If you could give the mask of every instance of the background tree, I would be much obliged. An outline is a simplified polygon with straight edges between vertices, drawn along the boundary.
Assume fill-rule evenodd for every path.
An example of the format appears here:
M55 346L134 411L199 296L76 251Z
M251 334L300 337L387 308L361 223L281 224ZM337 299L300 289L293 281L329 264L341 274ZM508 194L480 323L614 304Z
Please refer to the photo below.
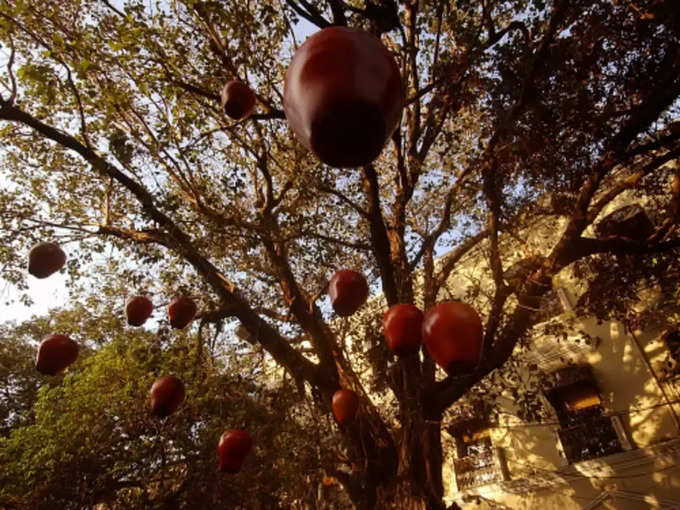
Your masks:
M146 2L0 0L0 36L6 56L0 114L6 190L0 199L3 277L24 286L26 247L47 236L68 246L71 300L86 302L93 317L135 290L150 292L158 304L181 292L197 296L206 326L220 332L218 351L232 348L231 332L238 323L254 348L261 348L312 396L320 411L327 414L331 395L341 386L354 389L362 397L358 420L341 430L352 456L328 464L358 508L443 508L441 420L448 407L504 364L539 318L540 297L550 289L553 276L572 263L592 263L600 283L622 259L636 269L623 284L628 293L607 292L596 301L601 310L630 307L637 285L657 278L678 282L677 185L673 188L667 163L680 156L680 133L675 122L680 91L680 14L673 0L562 0L406 1L278 0L251 2ZM379 33L400 64L406 92L403 121L378 160L362 169L340 170L324 167L298 145L287 128L281 108L282 80L291 54L310 26L349 25ZM320 299L329 276L341 267L361 268L388 304L417 302L426 309L444 297L442 287L462 257L482 241L487 255L486 275L493 283L490 292L478 285L476 303L485 319L483 359L473 374L442 376L426 353L394 360L377 334L368 336L370 369L396 399L397 409L381 406L346 353L342 325ZM654 230L648 237L583 235L606 205L628 189L648 199ZM547 217L564 217L567 223L546 255L535 257L526 278L508 282L503 275L516 254L503 239L524 236L528 228ZM258 111L245 121L231 122L219 111L218 94L224 81L242 79L257 92ZM196 350L206 347L199 334Z
M0 439L0 504L9 508L90 508L100 503L112 508L208 508L218 504L225 508L313 508L321 497L326 503L343 500L343 493L335 487L325 488L317 420L289 377L274 379L272 374L263 374L258 354L247 354L240 348L218 360L198 355L194 336L178 335L171 344L161 335L138 330L131 333L116 316L101 314L95 322L82 308L52 314L49 319L33 320L3 333L8 345L28 346L27 338L39 337L56 328L77 338L106 339L96 349L83 353L73 372L65 376L42 376L33 369L34 352L16 362L16 367L26 366L30 383L12 382L7 388L36 388L42 383L41 390L28 396L26 391L1 404L3 415L13 416L11 436ZM246 427L257 439L256 448L241 477L225 476L217 471L216 444L225 426ZM166 419L157 419L149 413L148 391L155 378L171 373L187 382L188 398L181 411Z

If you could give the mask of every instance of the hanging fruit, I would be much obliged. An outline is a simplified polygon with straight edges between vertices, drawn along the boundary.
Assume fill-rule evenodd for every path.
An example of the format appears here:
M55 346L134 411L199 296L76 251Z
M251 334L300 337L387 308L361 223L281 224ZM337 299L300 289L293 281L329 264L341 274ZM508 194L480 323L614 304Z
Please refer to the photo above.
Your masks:
M47 375L56 375L77 360L79 352L79 345L67 336L59 334L53 334L44 338L39 347L36 359L36 369L41 373Z
M182 296L172 300L168 308L168 316L171 327L177 329L182 329L188 325L192 321L195 316L197 311L197 307L195 303L190 297Z
M224 432L221 437L218 446L219 469L224 472L233 473L237 473L241 468L247 456L252 449L253 443L251 436L247 431L239 429L231 429Z
M305 146L313 151L322 162L334 167L356 167L369 164L379 155L386 141L392 134L400 121L403 104L403 90L399 67L392 55L377 37L367 32L336 26L323 29L310 37L295 52L285 77L284 96L284 111L290 127Z
M462 373L469 372L475 368L479 361L481 353L483 338L483 328L481 320L475 309L465 303L453 301L441 303L431 308L426 312L423 320L422 333L423 342L436 363L440 365L447 373Z
M174 413L178 409L185 399L185 390L183 382L175 376L165 376L157 379L152 386L150 392L150 404L152 414L159 417L166 417Z
M383 317L383 330L385 338L392 352L400 356L406 355L418 352L421 344L423 315L422 311L414 305L408 304L399 304L391 306Z
M221 105L226 115L233 119L238 120L242 119L250 115L254 108L256 100L255 94L247 85L239 81L236 80L226 83L222 91L221 98Z
M28 272L35 277L41 279L46 278L58 271L63 267L66 261L66 256L62 249L57 244L50 242L41 242L32 247L29 254Z
M359 407L359 399L356 393L351 390L343 388L335 392L332 398L332 410L338 424L342 425L349 422L354 419Z
M352 270L339 270L334 274L329 283L328 291L333 308L338 315L344 317L352 315L366 302L369 291L367 282L365 278L362 274Z
M127 301L125 310L127 323L132 326L142 326L151 315L153 310L153 305L150 299L144 296L132 296Z

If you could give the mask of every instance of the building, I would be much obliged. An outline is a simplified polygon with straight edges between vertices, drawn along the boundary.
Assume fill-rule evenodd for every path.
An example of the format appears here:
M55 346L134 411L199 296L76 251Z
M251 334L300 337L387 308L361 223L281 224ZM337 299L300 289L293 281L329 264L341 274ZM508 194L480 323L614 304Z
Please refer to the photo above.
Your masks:
M541 419L521 420L511 391L490 403L469 397L456 404L443 423L447 458L445 470L446 498L466 508L551 509L613 509L680 508L680 329L664 324L643 330L631 329L617 321L599 322L593 317L578 317L573 307L584 288L574 272L567 268L554 279L552 293L547 297L545 319L533 329L534 333L528 344L517 348L513 356L517 366L518 384L532 384L541 407ZM622 207L620 202L603 211L601 224L629 221L636 231L646 228L640 205ZM447 292L454 297L464 295L466 287L479 271L481 253L472 254L450 280ZM561 231L560 224L536 230L524 247L525 255L540 254ZM649 289L648 295L640 296L640 306L655 306L655 289ZM505 273L509 278L521 271L522 267L512 267Z

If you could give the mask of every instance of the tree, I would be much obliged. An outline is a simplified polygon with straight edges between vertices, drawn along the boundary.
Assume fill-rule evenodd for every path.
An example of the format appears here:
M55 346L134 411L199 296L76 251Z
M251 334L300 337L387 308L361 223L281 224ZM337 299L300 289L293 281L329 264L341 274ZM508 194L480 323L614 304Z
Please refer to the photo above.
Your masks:
M10 423L12 433L0 440L0 504L9 508L82 508L102 504L115 508L207 508L217 504L225 508L299 508L301 504L314 505L324 477L318 450L308 446L318 442L318 428L309 408L291 380L258 375L262 370L257 355L244 354L242 349L217 360L199 356L193 336L182 334L170 344L161 335L142 330L126 331L119 317L102 313L94 322L82 307L27 322L5 333L8 344L27 346L27 340L58 328L80 338L108 337L100 347L82 353L76 367L65 376L43 376L32 370L30 384L13 383L12 388L38 388L31 399L18 395L21 406L2 400L0 408L5 416L7 407L22 423ZM250 429L258 443L240 477L221 476L217 469L217 440L227 424ZM188 398L181 410L165 420L154 417L149 413L149 389L156 376L175 374L187 382ZM327 490L326 500L343 500L338 491ZM31 365L30 356L22 364Z
M320 411L328 413L331 395L342 385L361 395L360 416L341 431L352 451L349 466L329 465L358 508L443 508L441 421L446 409L502 366L538 319L537 310L555 275L570 264L591 262L601 281L621 260L637 269L623 285L627 293L608 292L594 304L605 310L629 306L638 283L654 278L677 283L678 245L678 185L672 186L669 164L680 156L677 114L680 91L680 15L672 0L613 0L356 1L160 2L154 5L132 0L119 7L107 1L1 1L0 34L7 56L0 116L5 151L3 177L10 186L0 200L4 278L21 285L24 280L23 255L31 242L48 237L69 244L73 300L130 294L130 287L150 289L160 302L180 292L199 297L203 320L214 327L241 325L243 334L312 394ZM289 134L281 107L282 79L293 48L310 22L318 28L345 24L379 33L400 64L406 91L403 121L378 160L360 169L338 170L322 166ZM481 243L486 247L491 291L476 290L485 324L483 359L473 373L442 376L426 352L393 360L381 339L371 335L370 369L399 402L396 414L378 405L343 346L342 325L319 300L329 277L339 268L361 268L389 304L416 302L427 309L443 297L442 288L462 256ZM629 190L646 198L655 229L643 239L623 234L593 237L588 230L607 204ZM567 219L547 254L534 259L526 278L507 281L503 274L516 254L503 239L520 236L545 217ZM258 112L244 121L230 122L218 109L220 85L231 79L245 80L257 93Z

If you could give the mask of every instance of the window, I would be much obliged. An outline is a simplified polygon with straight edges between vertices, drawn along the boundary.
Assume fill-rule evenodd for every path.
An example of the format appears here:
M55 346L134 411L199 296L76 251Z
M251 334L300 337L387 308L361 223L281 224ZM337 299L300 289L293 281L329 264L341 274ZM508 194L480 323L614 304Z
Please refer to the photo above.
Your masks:
M546 393L546 398L554 409L560 425L558 436L569 464L614 454L624 450L623 445L629 446L622 436L623 430L619 423L614 423L611 417L606 415L596 383L589 366L577 366L560 370L550 375L548 384L552 387Z
M670 358L678 364L680 364L680 329L677 329L666 332L663 337L664 341L666 345L669 350Z
M457 416L447 430L454 439L456 446L456 457L453 462L454 480L459 492L489 484L506 480L507 478L502 459L500 449L494 447L492 443L489 425L485 412L478 406L461 406L453 411Z
M662 371L664 381L670 385L672 391L680 396L680 329L675 329L666 332L662 338L668 350L665 359Z

